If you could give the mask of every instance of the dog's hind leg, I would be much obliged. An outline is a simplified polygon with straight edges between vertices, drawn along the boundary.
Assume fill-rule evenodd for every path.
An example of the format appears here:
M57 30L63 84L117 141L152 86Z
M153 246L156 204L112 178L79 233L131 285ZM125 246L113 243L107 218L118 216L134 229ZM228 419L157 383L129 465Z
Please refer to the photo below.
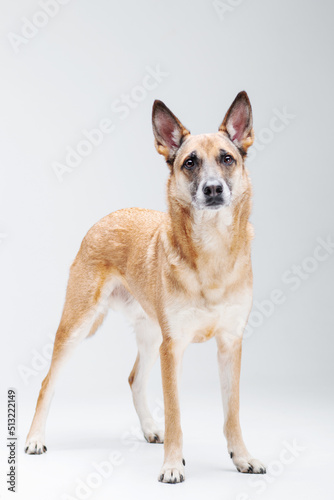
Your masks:
M112 281L106 282L106 270L91 264L87 264L80 256L80 251L78 256L71 268L63 314L56 335L50 369L42 383L32 424L26 440L25 451L29 454L40 454L46 451L45 440L45 431L46 421L56 382L60 369L78 344L85 338L94 333L103 320L107 309L108 299Z
M159 355L159 349L162 339L161 331L159 325L154 325L149 319L140 319L135 322L135 327L138 349L138 354L133 368L129 377L129 383L132 390L133 402L139 418L142 430L147 441L151 443L163 443L164 439L164 432L154 420L149 409L147 399L147 385L150 371Z

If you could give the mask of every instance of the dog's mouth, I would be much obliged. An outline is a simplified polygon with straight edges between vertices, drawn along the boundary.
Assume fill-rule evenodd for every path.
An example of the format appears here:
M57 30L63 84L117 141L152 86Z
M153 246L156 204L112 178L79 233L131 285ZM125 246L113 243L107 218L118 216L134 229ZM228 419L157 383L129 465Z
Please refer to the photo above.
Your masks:
M218 197L216 198L211 200L207 200L205 203L205 208L213 209L217 209L224 205L224 200L222 197Z
M214 201L207 203L198 203L198 202L194 204L196 209L201 210L218 210L224 206L226 205L224 201L224 200L220 201Z
M217 198L219 199L207 200L205 201L201 200L197 200L197 199L193 200L193 203L196 209L201 210L218 210L224 206L228 205L222 197Z

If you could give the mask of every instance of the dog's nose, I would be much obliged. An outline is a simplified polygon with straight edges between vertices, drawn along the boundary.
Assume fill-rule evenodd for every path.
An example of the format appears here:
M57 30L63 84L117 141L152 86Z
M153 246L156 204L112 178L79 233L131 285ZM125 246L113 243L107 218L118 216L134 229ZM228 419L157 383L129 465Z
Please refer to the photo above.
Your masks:
M204 194L207 199L211 199L215 198L219 196L223 193L223 185L218 181L208 181L203 187L203 192Z

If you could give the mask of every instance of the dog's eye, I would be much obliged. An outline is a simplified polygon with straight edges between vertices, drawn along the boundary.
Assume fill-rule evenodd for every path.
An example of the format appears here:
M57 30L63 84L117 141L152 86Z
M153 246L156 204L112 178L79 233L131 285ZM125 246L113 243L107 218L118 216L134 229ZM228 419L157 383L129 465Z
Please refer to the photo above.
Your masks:
M233 165L231 164L235 161L234 159L231 155L227 154L226 154L222 156L222 161L224 165L228 166Z
M193 159L190 158L188 159L184 162L184 167L189 170L191 170L195 165L195 163Z

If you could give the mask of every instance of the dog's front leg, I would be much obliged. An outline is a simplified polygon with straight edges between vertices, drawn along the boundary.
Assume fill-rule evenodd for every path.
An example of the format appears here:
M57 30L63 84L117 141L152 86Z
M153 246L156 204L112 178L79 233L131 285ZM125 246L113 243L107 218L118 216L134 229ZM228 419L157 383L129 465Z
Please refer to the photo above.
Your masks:
M164 338L160 348L162 378L164 398L165 418L164 463L159 476L159 481L167 483L176 483L181 482L185 479L184 468L184 462L182 452L182 434L180 418L180 412L178 390L178 384L182 358L185 347L183 342L168 338Z
M245 445L243 439L239 419L239 386L241 359L242 343L242 338L227 334L217 337L218 353L218 359L224 414L225 419L224 426L224 433L227 440L228 450L234 464L239 472L248 473L265 473L266 470L264 466L259 460L252 458Z

